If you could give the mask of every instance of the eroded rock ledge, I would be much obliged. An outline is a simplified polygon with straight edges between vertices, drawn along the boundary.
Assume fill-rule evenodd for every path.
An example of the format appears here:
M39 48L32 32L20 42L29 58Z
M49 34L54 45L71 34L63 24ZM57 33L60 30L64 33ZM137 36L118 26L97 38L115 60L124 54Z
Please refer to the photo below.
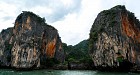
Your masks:
M125 6L118 5L108 10L105 10L100 13L99 14L95 20L90 31L90 56L92 57L95 67L100 70L125 71L140 71L140 23L138 19L134 16L134 14L127 10L126 10Z
M64 51L62 48L62 43L59 35L57 30L53 27L45 23L45 19L38 16L31 12L23 11L24 12L20 14L15 21L14 27L3 30L0 34L0 65L2 66L6 66L16 68L37 68L47 67L50 58L63 62L64 60Z

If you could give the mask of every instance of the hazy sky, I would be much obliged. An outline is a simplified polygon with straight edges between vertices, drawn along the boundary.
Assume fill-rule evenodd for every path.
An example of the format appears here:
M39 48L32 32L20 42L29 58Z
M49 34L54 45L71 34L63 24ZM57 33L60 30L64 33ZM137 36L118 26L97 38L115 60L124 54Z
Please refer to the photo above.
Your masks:
M55 27L58 31L61 38L63 42L67 43L69 45L74 45L85 39L88 39L89 35L90 29L95 19L100 11L105 10L117 5L125 5L127 9L134 13L139 20L140 18L140 0L0 0L0 32L2 29L6 29L7 27L11 27L15 26L13 24L17 16L23 11L31 11L38 15L42 16L40 17L45 17L47 23Z

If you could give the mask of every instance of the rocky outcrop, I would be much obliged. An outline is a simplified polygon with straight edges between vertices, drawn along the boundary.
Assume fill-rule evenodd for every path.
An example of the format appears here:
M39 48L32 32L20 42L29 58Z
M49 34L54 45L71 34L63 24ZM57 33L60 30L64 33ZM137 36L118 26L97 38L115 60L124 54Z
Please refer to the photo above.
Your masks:
M9 29L3 30L2 31L0 35L0 66L2 66L6 67L7 65L7 67L10 66L11 60L11 52L10 51L12 47L10 43L9 45L10 38L12 35L12 28L7 28Z
M64 60L64 52L61 46L62 44L62 43L57 30L53 27L45 23L45 19L38 16L31 12L23 11L24 12L20 14L15 21L15 24L13 28L9 28L7 29L2 31L0 35L0 58L1 66L10 66L16 68L36 68L47 67L45 66L47 63L49 61L47 60L52 58L57 60L61 62L65 61Z
M133 13L129 12L130 11L126 10L125 6L118 5L108 10L105 10L100 13L99 14L95 20L90 31L90 39L89 45L90 51L89 51L94 63L95 67L100 70L110 70L129 71L139 71L140 69L140 23L138 19L137 20Z

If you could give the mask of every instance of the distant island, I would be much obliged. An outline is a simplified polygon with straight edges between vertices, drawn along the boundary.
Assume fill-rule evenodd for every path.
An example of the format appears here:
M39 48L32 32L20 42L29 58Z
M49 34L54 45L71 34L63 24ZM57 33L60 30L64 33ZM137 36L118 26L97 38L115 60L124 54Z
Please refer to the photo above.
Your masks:
M17 70L23 70L44 69L50 69L67 70L65 69L74 70L93 70L122 72L140 72L140 24L139 20L135 17L133 13L129 11L122 5L118 5L108 10L104 10L99 13L92 26L90 31L89 38L82 41L76 45L72 46L62 42L62 41L57 30L57 29L50 25L49 25L45 22L45 18L42 18L32 12L28 11L24 11L19 15L18 16L16 20L15 19L14 27L8 28L4 30L0 33L0 67L3 68L11 68Z

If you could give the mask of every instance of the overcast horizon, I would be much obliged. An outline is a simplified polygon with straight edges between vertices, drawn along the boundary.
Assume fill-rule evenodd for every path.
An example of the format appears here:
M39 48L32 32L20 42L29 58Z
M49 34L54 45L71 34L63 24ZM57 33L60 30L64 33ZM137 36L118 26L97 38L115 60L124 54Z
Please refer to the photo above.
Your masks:
M126 9L134 13L137 18L140 19L140 10L139 6L140 0L105 0L107 1L103 0L0 0L0 31L3 29L7 29L8 27L12 27L15 25L13 24L17 16L24 11L30 11L40 16L41 17L45 17L46 21L47 24L51 25L57 29L62 41L63 42L68 44L69 45L75 45L83 40L88 39L89 35L90 29L94 21L97 16L101 11L109 9L117 5L125 5Z

